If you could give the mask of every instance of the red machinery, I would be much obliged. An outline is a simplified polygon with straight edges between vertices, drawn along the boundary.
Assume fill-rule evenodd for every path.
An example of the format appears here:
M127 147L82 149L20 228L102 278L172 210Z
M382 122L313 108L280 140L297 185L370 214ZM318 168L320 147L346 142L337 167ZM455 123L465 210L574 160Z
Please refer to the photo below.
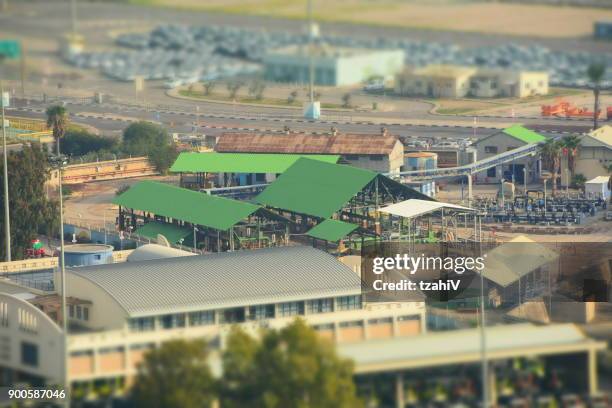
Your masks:
M39 239L35 239L31 241L31 247L26 249L26 257L29 258L40 258L45 256L45 250L42 244Z

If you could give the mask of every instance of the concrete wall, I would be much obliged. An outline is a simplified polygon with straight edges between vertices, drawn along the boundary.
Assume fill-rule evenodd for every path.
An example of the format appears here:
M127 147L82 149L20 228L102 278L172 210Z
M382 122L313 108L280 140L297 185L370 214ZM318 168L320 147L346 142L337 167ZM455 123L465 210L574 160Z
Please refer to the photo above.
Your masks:
M0 293L0 369L10 378L14 372L24 373L40 377L44 383L59 384L63 383L64 358L63 335L61 329L47 316L40 310L28 302L8 294ZM35 362L31 363L24 361L23 346L28 345L35 353L37 357Z
M94 181L122 179L127 178L144 176L157 174L155 167L150 163L146 157L131 158L98 162L70 165L63 169L62 184L76 184ZM48 182L52 185L57 185L57 172L53 171Z
M342 159L346 161L353 166L378 172L382 173L395 172L399 172L404 163L404 145L399 141L397 141L392 150L388 155L342 155Z

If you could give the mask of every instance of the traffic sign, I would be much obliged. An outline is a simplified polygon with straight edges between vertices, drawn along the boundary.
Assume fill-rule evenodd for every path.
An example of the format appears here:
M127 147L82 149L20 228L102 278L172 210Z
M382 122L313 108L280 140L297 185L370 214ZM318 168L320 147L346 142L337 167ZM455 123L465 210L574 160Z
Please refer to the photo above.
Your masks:
M20 42L16 40L0 40L0 56L11 59L16 59L20 57L22 52Z

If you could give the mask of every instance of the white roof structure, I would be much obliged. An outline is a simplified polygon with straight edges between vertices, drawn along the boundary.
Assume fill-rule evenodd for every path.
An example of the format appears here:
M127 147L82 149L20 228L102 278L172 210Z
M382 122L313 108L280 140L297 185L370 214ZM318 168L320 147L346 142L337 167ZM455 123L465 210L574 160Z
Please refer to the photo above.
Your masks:
M417 336L375 340L338 345L338 353L343 357L352 359L355 363L355 372L358 374L406 369L414 369L437 366L479 362L481 342L479 329L459 330L422 334ZM604 342L599 342L589 339L575 324L558 324L543 326L528 324L509 324L486 328L487 357L491 359L511 358L529 355L545 355L603 349L607 346Z
M598 176L594 178L585 182L585 184L606 184L610 181L610 177L606 176Z
M559 255L545 246L537 243L523 235L520 235L486 253L484 264L484 277L503 287L507 287L533 271L558 259Z
M429 201L417 199L411 199L390 205L381 209L380 212L386 213L399 216L406 218L411 218L437 211L443 209L448 209L453 211L466 212L473 212L475 209L447 203L433 201Z
M132 262L152 260L158 259L191 256L195 255L194 253L170 247L168 247L156 244L145 244L135 249L127 258L127 262Z

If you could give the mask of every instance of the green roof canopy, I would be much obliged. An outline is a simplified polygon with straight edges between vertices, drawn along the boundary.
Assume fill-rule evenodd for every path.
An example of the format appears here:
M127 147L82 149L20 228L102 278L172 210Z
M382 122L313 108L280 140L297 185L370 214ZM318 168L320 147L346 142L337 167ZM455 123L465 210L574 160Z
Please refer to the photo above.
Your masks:
M158 234L162 235L172 244L178 243L182 239L189 238L193 232L190 228L182 227L176 225L156 222L148 222L134 232L141 236L152 239L157 239Z
M336 220L328 219L317 225L306 233L308 235L314 238L320 239L332 242L336 242L348 235L357 229L357 225Z
M300 158L277 179L255 198L256 202L278 208L322 218L328 218L345 204L378 175L374 172L346 165L338 165L305 158Z
M519 125L515 125L508 128L502 130L502 132L523 142L528 144L544 142L547 138L543 136L538 133Z
M259 209L259 206L245 202L214 196L153 181L141 181L113 200L113 203L127 208L144 211L220 230L227 230Z
M305 157L330 163L337 163L340 157L339 155L310 155L288 154L259 154L237 153L217 153L215 152L207 153L185 152L180 154L175 162L170 169L171 172L178 172L195 173L200 172L223 173L282 173L297 161L300 157Z

